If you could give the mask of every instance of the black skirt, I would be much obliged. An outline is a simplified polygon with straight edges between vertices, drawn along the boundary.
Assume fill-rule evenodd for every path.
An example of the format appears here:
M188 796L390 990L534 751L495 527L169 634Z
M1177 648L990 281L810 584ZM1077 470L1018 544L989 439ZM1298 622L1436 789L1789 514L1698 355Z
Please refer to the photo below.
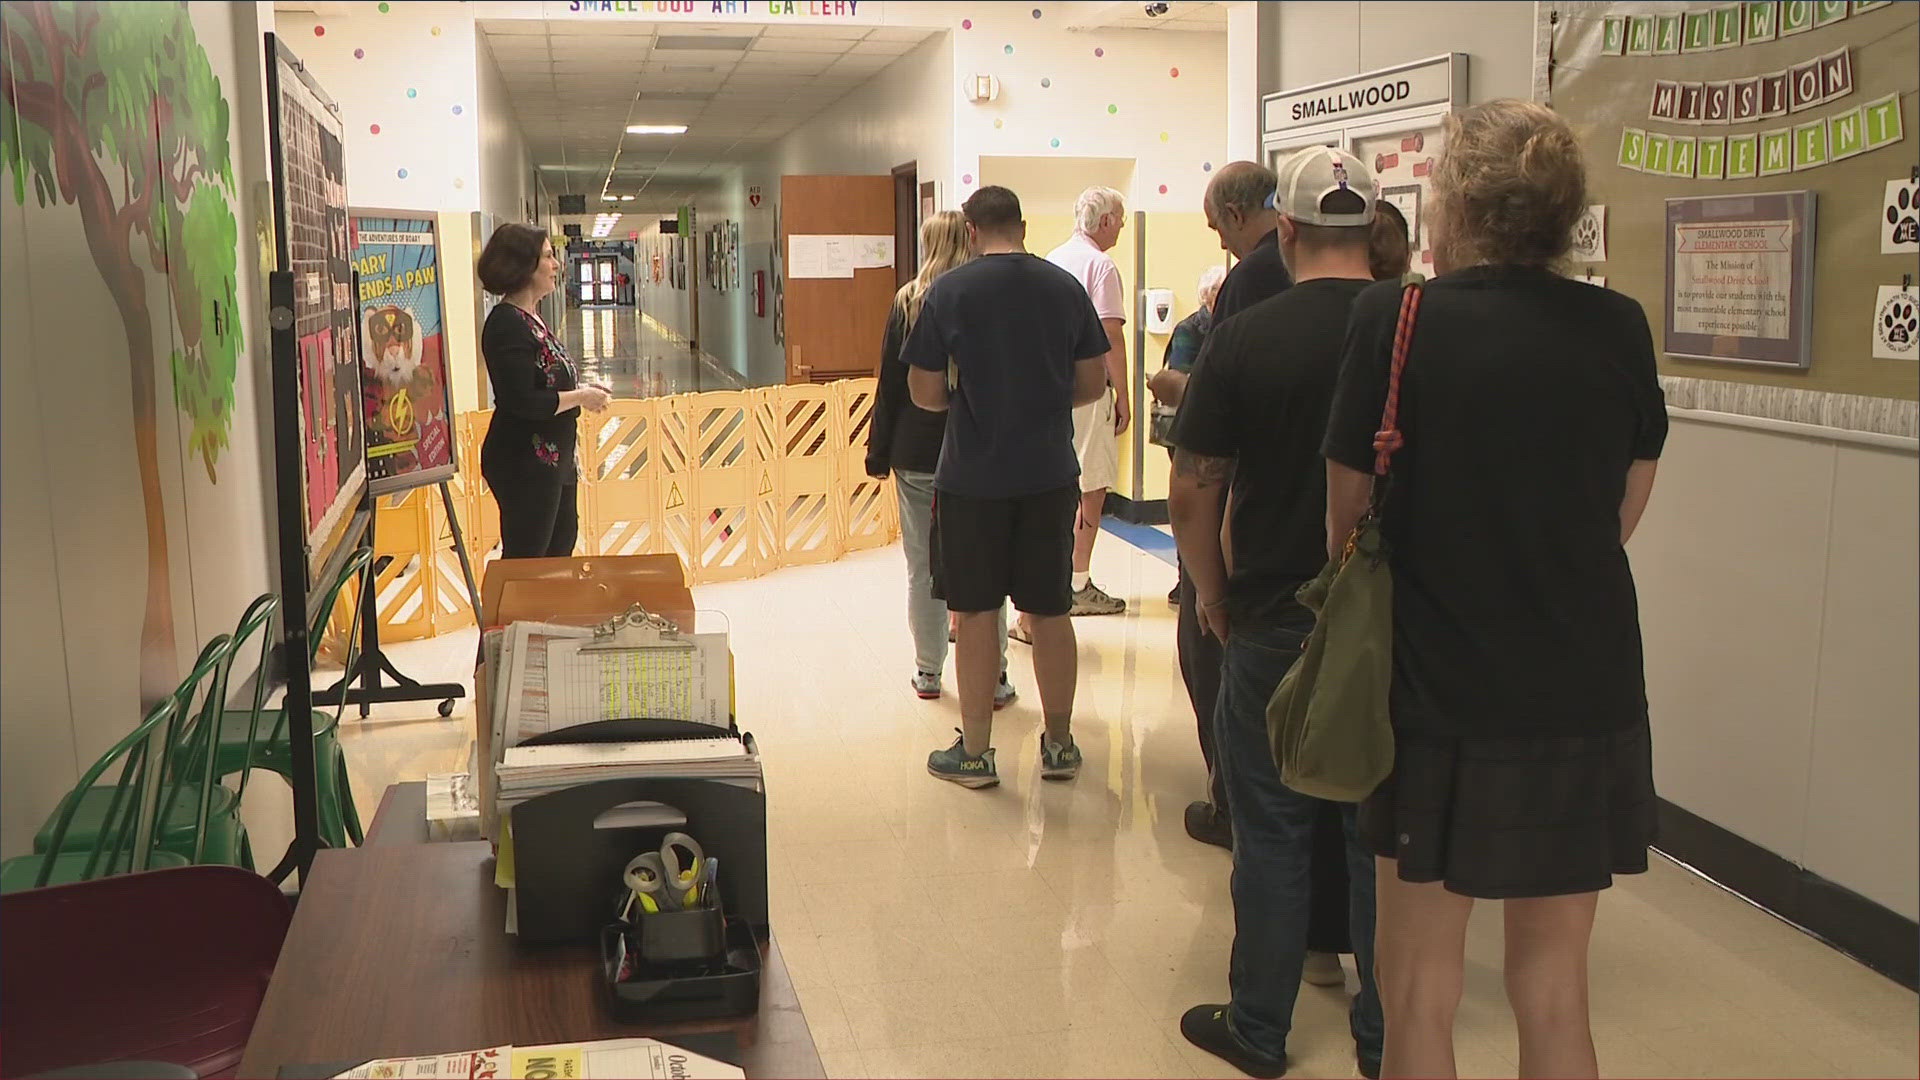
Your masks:
M1648 725L1643 721L1636 726L1603 735L1467 739L1399 736L1393 773L1359 808L1360 835L1377 856L1397 860L1399 879L1414 883L1442 882L1450 892L1483 899L1542 897L1598 891L1610 887L1614 875L1646 872L1657 820Z

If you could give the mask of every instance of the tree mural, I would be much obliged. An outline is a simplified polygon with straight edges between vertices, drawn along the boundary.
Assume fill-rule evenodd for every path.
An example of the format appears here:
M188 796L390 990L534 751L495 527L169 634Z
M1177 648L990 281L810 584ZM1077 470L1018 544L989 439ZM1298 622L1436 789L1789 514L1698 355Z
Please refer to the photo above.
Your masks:
M118 310L128 350L138 473L143 494L148 550L147 598L142 628L141 693L148 701L170 692L177 665L159 442L160 348L167 348L174 402L188 424L188 450L202 462L211 480L228 441L241 336L236 309L237 224L228 200L236 192L229 149L229 108L183 2L7 2L4 9L4 110L0 110L0 149L16 201L24 205L29 186L42 209L61 201L79 210L89 252ZM166 274L172 331L159 346L145 270Z

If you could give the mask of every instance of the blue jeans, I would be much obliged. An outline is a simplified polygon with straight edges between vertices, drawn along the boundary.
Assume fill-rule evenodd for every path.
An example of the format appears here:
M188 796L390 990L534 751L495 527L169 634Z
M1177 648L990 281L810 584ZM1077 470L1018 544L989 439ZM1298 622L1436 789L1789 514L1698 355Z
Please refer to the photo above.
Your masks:
M1291 604L1285 616L1264 625L1235 625L1225 651L1221 689L1214 717L1217 760L1224 776L1234 840L1232 886L1236 922L1229 977L1232 1001L1227 1011L1230 1030L1249 1048L1274 1059L1284 1059L1307 946L1315 818L1327 803L1292 791L1282 783L1270 749L1265 716L1268 702L1282 678L1298 658L1314 618L1308 610ZM1358 840L1355 805L1337 803L1346 833L1352 944L1362 986L1350 1009L1350 1027L1359 1057L1371 1064L1381 1059L1384 1025L1374 974L1375 876L1372 857Z

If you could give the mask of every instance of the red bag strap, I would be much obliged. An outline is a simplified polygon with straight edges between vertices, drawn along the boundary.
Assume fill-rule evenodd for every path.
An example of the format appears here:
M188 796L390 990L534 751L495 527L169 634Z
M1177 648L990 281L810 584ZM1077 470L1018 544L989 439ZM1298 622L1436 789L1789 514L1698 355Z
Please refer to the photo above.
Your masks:
M1423 290L1420 282L1412 282L1404 289L1397 322L1391 358L1390 375L1380 429L1375 436L1373 445L1376 452L1374 475L1381 477L1387 476L1391 458L1404 444L1404 437L1398 426L1398 414L1401 383Z

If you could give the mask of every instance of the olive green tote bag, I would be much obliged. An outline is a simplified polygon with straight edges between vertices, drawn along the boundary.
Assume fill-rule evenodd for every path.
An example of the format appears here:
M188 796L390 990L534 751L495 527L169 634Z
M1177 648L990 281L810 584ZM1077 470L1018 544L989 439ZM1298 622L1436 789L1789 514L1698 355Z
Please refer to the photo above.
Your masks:
M1421 285L1414 281L1405 289L1395 332L1388 389L1381 425L1375 439L1376 460L1368 509L1349 536L1342 554L1299 590L1297 599L1317 615L1300 659L1281 681L1269 703L1266 716L1271 749L1283 783L1303 795L1343 802L1358 802L1368 797L1393 768L1394 740L1388 707L1392 673L1393 607L1389 550L1379 524L1390 460L1403 441L1397 423L1401 379L1421 296Z

